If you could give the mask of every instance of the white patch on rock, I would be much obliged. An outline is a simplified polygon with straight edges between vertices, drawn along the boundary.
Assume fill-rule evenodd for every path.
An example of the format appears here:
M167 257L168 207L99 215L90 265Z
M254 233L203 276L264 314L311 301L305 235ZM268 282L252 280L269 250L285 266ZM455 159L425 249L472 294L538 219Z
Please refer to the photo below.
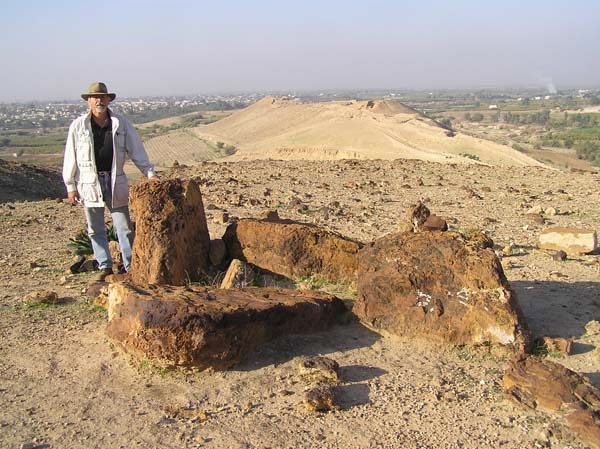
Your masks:
M515 338L514 333L510 333L503 329L498 327L491 327L487 329L487 333L491 335L496 338L498 342L504 345L511 344L515 342Z
M419 290L417 290L417 300L418 300L416 304L417 307L427 307L431 301L432 297L429 295Z

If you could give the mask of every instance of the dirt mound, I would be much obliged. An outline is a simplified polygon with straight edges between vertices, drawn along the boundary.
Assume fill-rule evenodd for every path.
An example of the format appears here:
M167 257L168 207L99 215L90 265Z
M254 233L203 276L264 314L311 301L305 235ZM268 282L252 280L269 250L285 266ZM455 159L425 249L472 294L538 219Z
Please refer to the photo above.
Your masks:
M458 133L450 132L431 119L395 100L325 102L321 103L305 103L286 97L266 97L253 105L212 124L192 129L197 136L209 142L223 142L239 149L229 160L260 159L279 159L283 160L304 159L316 160L335 159L414 159L445 163L458 163L523 166L544 165L510 147Z
M66 196L66 191L63 183L61 174L58 170L50 168L43 168L35 166L7 161L0 159L0 203L15 201L48 199L49 198L61 198Z

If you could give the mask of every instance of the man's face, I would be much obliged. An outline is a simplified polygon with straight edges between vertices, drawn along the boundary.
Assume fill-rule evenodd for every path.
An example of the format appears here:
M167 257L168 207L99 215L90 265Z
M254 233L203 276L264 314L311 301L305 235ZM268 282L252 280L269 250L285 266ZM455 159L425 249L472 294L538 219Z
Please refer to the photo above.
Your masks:
M88 97L87 101L91 111L94 116L100 116L105 114L108 108L108 106L111 101L110 96L102 94L100 95L93 95Z

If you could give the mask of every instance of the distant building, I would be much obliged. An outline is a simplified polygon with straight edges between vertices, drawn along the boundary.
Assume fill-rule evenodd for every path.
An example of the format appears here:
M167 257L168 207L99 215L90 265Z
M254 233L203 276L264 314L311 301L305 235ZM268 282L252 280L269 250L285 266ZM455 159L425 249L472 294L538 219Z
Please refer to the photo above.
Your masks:
M495 104L490 104L488 107L489 110L494 110L498 109L498 106Z

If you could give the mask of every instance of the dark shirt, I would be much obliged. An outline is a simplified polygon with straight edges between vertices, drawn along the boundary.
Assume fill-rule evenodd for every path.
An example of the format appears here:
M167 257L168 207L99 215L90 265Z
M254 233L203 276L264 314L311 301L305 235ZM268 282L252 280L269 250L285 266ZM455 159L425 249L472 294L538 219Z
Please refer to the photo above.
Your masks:
M96 171L111 171L112 167L113 155L112 123L110 116L108 113L108 120L104 127L99 126L92 117L91 121L94 143L94 152L96 164Z

